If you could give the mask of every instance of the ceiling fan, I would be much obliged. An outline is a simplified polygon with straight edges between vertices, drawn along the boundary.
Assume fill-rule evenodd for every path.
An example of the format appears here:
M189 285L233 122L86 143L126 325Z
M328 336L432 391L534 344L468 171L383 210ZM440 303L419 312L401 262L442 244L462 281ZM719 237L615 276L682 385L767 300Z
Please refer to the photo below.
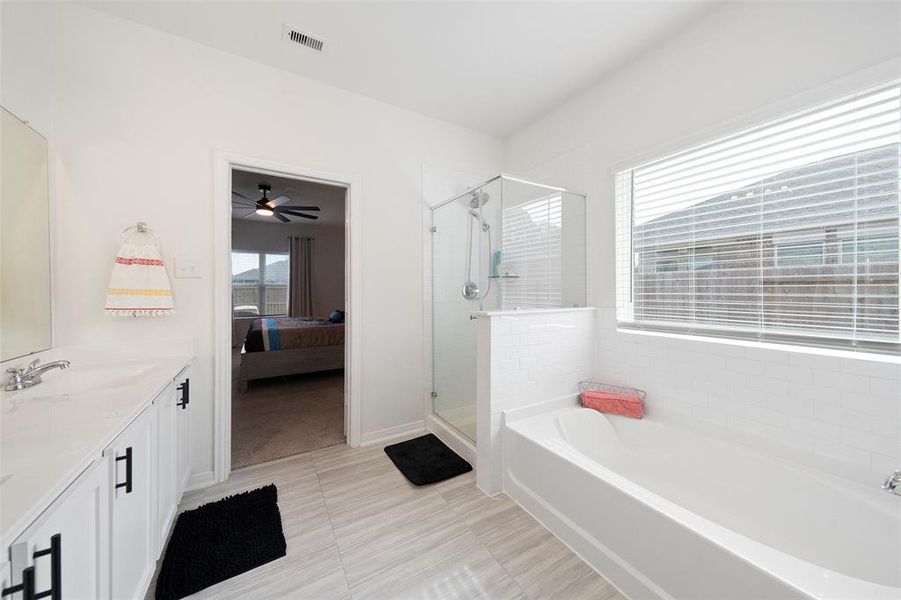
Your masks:
M290 198L283 195L273 199L268 199L268 194L271 190L271 186L266 183L259 183L258 188L263 196L258 200L254 200L239 192L232 190L234 208L244 208L250 210L242 218L254 213L261 216L273 216L285 223L290 222L289 216L315 220L320 218L316 215L303 214L305 212L320 211L319 206L295 206L279 204L279 202L289 202Z

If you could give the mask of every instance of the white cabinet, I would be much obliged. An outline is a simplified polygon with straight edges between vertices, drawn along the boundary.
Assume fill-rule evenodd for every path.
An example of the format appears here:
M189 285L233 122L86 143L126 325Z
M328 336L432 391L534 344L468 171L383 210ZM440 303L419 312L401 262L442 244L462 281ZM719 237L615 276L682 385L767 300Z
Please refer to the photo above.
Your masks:
M127 599L140 597L148 584L155 566L155 535L153 523L155 499L154 479L153 436L155 431L154 410L152 406L144 410L115 440L103 453L109 466L111 515L110 574L110 596L115 599Z
M191 371L187 367L116 436L114 440L40 515L0 556L0 589L3 600L23 600L34 597L69 600L121 600L143 598L176 516L178 504L190 473L190 434Z
M191 473L190 455L191 431L190 423L193 412L191 402L192 370L189 366L175 378L176 388L177 453L176 466L177 479L178 485L177 490L179 499L184 492Z
M190 473L189 450L189 442L190 368L185 368L154 401L156 430L155 441L155 482L156 492L154 520L154 542L157 558L163 553L168 534L177 512L177 505L184 491Z
M155 482L154 546L155 550L154 557L158 558L163 549L169 529L175 516L180 492L178 488L177 465L178 451L177 428L176 383L172 381L154 401L155 431Z
M60 497L10 546L8 559L10 568L4 575L4 588L20 585L30 587L30 591L22 590L4 597L18 600L30 597L41 597L47 591L46 597L68 600L91 600L108 596L108 584L105 567L109 564L108 546L108 504L109 500L107 470L103 461L98 459L68 487Z

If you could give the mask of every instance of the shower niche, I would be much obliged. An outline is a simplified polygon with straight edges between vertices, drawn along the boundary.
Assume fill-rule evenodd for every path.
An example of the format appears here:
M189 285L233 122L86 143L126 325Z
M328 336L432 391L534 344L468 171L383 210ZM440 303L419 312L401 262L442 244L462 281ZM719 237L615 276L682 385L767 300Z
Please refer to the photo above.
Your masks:
M507 311L580 307L586 305L586 200L584 194L501 174L464 193L441 202L431 209L431 264L433 368L432 408L434 415L474 443L476 437L476 322L473 317L478 311Z

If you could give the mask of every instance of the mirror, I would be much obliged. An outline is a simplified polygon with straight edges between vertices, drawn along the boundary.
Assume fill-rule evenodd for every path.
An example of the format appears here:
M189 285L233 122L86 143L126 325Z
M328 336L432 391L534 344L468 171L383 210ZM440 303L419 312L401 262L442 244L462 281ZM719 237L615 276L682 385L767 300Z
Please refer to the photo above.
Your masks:
M0 362L48 349L51 344L51 312L48 153L47 140L5 109L0 108L2 119L0 123Z

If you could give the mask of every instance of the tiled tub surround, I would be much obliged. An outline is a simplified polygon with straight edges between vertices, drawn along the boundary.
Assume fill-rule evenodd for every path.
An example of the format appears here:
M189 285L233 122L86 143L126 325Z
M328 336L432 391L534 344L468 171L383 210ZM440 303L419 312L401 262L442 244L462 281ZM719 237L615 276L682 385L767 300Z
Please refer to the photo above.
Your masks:
M559 399L573 400L578 393L577 382L592 377L596 343L595 309L591 308L569 308L473 313L477 321L477 484L485 493L494 494L502 490L502 464L503 458L501 434L503 412Z
M70 361L71 367L65 371L49 371L41 384L18 392L0 392L0 473L3 482L0 490L2 547L10 542L99 455L102 450L141 412L192 359L192 347L189 340L146 343L63 347L4 363L2 369L25 366L37 357L44 363L64 359Z
M647 391L647 412L656 418L675 421L775 453L848 478L878 486L892 470L901 468L901 362L900 358L809 349L785 349L772 345L713 342L700 339L617 332L614 309L598 309L599 348L596 376L606 381L638 387Z
M890 600L901 595L898 499L873 486L849 481L797 463L777 459L765 450L747 448L649 417L640 421L573 406L535 416L505 415L504 490L631 598L716 598L720 600L801 599Z

